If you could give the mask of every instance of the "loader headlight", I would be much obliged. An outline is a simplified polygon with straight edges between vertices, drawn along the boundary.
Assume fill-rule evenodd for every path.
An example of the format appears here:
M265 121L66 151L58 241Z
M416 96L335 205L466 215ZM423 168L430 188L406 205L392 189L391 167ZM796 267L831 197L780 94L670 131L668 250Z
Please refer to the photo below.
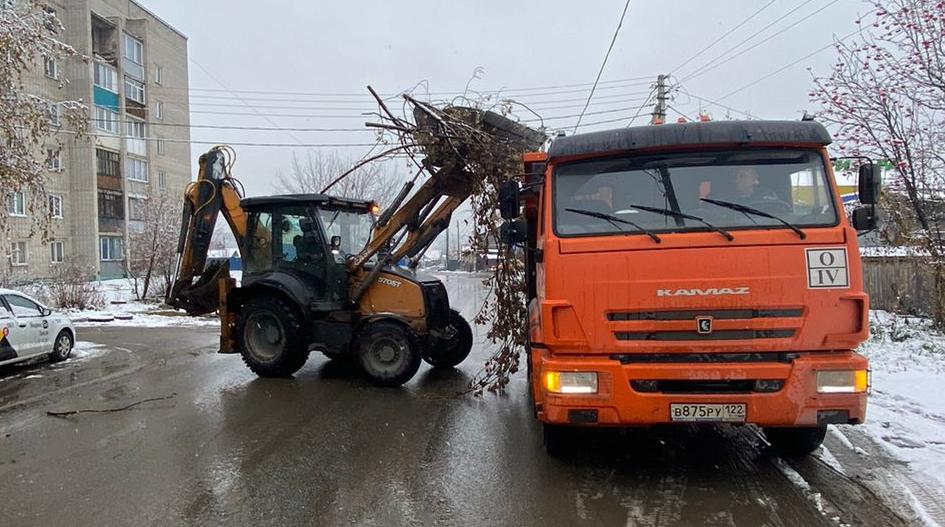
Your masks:
M867 391L869 383L867 370L834 370L832 371L818 371L816 374L816 384L817 392L825 394L836 393L862 393Z
M549 371L544 373L544 382L545 388L549 393L570 394L593 394L598 392L598 374L595 372L561 372Z

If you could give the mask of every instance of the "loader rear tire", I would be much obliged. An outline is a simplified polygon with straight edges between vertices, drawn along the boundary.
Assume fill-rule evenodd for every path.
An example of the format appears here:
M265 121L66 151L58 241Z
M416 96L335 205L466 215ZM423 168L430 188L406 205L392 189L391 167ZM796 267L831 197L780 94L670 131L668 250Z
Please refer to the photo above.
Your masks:
M471 327L458 311L450 309L449 325L456 331L453 338L448 340L433 338L430 348L423 355L423 359L435 369L445 369L454 368L465 360L471 351L473 343L473 336Z
M764 433L767 439L779 455L788 458L796 458L806 456L818 448L824 440L826 432L826 426L809 427L764 428Z
M249 301L243 308L237 321L236 328L237 347L245 363L253 372L262 377L289 377L304 365L309 356L307 334L303 327L300 316L290 305L281 299L269 297L258 297Z
M370 382L378 386L389 387L402 385L410 380L418 371L421 361L419 347L412 333L401 324L389 321L379 321L368 324L362 331L358 339L358 357L361 365Z

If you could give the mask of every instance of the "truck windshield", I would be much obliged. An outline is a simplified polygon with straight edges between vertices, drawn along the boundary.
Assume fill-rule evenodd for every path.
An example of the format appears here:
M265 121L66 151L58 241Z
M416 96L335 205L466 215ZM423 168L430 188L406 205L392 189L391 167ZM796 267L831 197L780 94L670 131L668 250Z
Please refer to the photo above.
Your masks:
M332 237L339 236L342 241L338 250L340 255L356 254L361 251L370 239L374 218L367 210L362 212L339 209L319 209L320 218L325 229L327 239L330 243Z
M575 210L592 211L628 220L651 232L672 232L709 230L705 223L727 230L750 229L786 229L837 225L838 217L823 158L818 151L781 149L744 150L710 151L616 158L576 162L558 166L554 173L553 187L555 232L561 236L574 236L608 234L645 235L641 229L622 229L616 222L592 215L575 213ZM691 219L645 210L647 208L680 213L699 219ZM755 214L726 204L742 205L769 215Z

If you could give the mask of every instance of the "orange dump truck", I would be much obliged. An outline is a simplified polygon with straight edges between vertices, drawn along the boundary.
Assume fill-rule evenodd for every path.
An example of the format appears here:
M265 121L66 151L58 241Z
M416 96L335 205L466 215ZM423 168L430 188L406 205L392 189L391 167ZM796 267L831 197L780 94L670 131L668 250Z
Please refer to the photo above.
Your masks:
M557 138L545 152L525 155L526 181L503 186L500 199L505 241L525 247L529 305L528 377L536 415L543 424L546 448L554 454L572 446L575 426L642 426L666 423L712 422L757 424L776 448L787 455L804 455L822 443L827 424L859 424L867 417L868 361L854 350L868 337L868 299L863 286L856 232L875 228L875 203L880 184L878 168L868 161L860 168L860 206L847 221L826 147L832 141L825 127L812 121L731 121L636 127Z

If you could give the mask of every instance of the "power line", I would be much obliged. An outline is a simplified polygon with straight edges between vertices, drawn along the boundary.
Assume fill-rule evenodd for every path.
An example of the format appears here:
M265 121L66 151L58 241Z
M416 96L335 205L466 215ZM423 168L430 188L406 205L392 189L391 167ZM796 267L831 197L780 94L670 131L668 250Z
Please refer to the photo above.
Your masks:
M814 56L832 47L838 42L842 42L851 37L859 33L859 28L841 38L804 56L753 81L738 88L719 98L719 100L723 100L761 82L782 72L796 65L801 62Z
M729 48L706 63L692 71L681 79L683 81L688 80L696 75L700 74L705 70L724 58L729 54L755 38L802 8L814 0L806 0L785 13L746 38Z
M256 94L269 94L332 97L353 97L368 96L363 92L318 92L240 89L236 90L211 88L187 87L175 87L161 86L165 90L170 90L196 92L214 92ZM593 83L577 83L575 84L568 84L514 88L505 87L481 90L474 90L479 93L517 92L540 91L588 86ZM633 77L600 81L601 84L615 84L649 79L653 76L647 75L645 76ZM428 95L463 95L467 91L442 91L440 92L429 92ZM402 91L383 94L384 97L401 95Z
M630 4L630 0L627 0L617 26L598 73L589 94L583 110L582 111L574 128L575 133L580 125L584 115L589 105L597 87L611 52L618 36Z
M728 36L754 18L759 14L775 3L776 0L770 0L769 2L757 10L721 36L685 61L671 70L669 74L672 75L672 73L683 67L709 50Z
M686 81L696 77L701 76L741 56L780 35L826 9L837 3L840 0L832 0L830 3L818 9L776 33L768 37L746 49L700 72L687 76Z
M750 112L743 111L721 103L717 101L696 95L684 89L680 88L679 91L690 97L709 104L715 106L743 115L749 118L756 118L756 116Z
M373 147L377 143L271 143L249 142L207 141L193 140L153 138L140 138L111 134L85 133L80 134L84 137L116 138L127 140L133 140L153 142L162 141L169 143L180 144L213 145L226 144L231 146L252 147L275 147L298 148L337 148L360 147ZM74 135L78 135L77 132L68 130L60 130L56 133L61 133Z

